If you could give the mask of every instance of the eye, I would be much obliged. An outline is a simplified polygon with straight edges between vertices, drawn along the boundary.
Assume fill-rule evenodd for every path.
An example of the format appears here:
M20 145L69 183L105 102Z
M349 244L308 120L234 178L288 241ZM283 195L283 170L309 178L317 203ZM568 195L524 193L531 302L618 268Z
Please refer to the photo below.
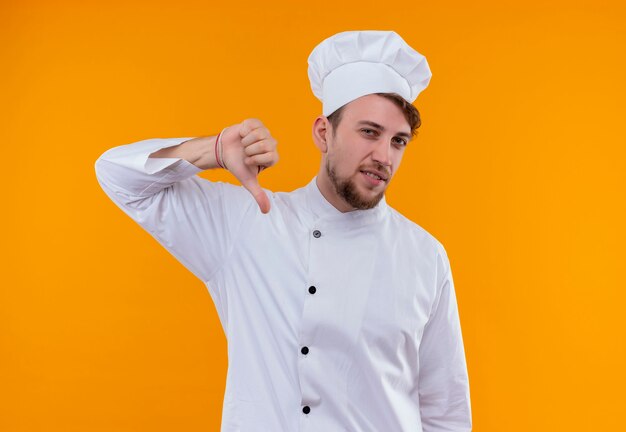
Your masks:
M375 132L374 130L370 129L363 128L365 129L361 129L361 131L367 133L365 134L370 135L368 132Z
M396 143L400 144L401 146L405 146L407 145L407 141L403 139L398 137L394 137L395 140L396 138Z

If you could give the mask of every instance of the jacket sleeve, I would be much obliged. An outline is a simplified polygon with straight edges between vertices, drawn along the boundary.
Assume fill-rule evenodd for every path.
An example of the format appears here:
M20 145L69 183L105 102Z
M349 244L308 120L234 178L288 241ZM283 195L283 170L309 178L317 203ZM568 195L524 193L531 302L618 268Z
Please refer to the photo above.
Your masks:
M244 188L221 182L211 182L195 175L203 170L181 158L149 158L150 154L160 149L176 145L192 138L174 138L170 139L150 139L112 148L104 152L94 163L97 180L108 197L124 212L148 232L198 278L207 283L226 260L246 211L250 209L254 201Z
M419 362L420 366L418 381L421 419L424 432L468 432L472 430L472 423L469 384L464 348L453 280L448 259L445 251L442 246L438 258L437 283L438 289L428 322L425 326L419 350Z

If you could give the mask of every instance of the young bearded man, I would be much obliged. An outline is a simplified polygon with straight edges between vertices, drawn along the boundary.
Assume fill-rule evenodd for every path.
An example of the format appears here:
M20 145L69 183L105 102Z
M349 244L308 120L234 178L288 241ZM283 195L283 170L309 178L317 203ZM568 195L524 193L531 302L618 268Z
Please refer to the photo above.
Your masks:
M323 113L313 121L312 137L321 154L320 170L307 185L294 191L273 193L260 187L257 174L278 162L276 141L259 119L249 119L223 129L217 136L146 140L109 149L96 162L97 179L108 196L127 214L151 234L206 285L213 300L228 342L229 363L222 419L222 432L336 432L400 432L471 431L471 416L468 375L453 280L446 250L432 235L391 208L385 201L385 192L420 124L419 112L411 105L432 77L426 59L392 31L353 31L340 33L321 42L309 56L309 75L313 92L323 102ZM227 168L243 186L214 182L195 176L202 170Z

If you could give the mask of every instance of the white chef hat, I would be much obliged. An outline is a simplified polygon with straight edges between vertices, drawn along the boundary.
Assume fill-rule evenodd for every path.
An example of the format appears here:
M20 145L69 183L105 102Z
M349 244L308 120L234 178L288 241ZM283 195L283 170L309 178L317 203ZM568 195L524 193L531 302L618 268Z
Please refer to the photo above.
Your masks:
M415 101L420 92L426 88L432 75L425 57L412 48L394 31L373 31L347 31L336 34L324 40L313 49L308 59L308 74L313 94L323 102L323 115L327 116L345 104L364 95L381 92L392 92L398 94L411 103Z

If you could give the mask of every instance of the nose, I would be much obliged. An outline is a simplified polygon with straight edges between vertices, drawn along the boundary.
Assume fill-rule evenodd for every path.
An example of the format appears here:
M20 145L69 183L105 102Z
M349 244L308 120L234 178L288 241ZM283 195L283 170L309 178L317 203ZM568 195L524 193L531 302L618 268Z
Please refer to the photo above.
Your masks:
M382 138L375 143L375 147L372 153L372 157L374 161L379 163L387 167L391 166L391 143L388 139L381 137Z

